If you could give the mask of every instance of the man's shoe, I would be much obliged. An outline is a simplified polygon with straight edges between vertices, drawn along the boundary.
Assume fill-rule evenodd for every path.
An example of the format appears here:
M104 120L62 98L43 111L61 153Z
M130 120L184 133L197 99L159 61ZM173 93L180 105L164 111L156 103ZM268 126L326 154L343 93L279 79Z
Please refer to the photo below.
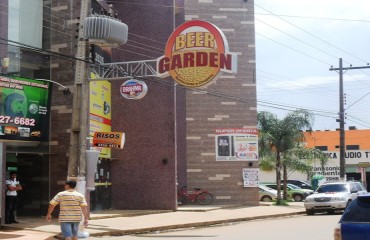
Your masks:
M6 221L5 224L11 224L13 222L10 222Z
M15 221L10 222L12 223L14 223L18 224L19 222L14 220Z

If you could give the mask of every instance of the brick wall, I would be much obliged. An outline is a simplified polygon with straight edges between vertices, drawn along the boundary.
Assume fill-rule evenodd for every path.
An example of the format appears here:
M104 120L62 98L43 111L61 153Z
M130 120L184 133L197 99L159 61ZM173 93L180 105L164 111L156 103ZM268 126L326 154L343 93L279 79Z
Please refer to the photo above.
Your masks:
M256 103L255 60L254 17L253 1L229 0L186 0L185 5L185 20L203 20L215 24L225 35L229 43L230 52L238 53L238 73L234 75L224 73L218 80L208 87L203 94L196 91L187 91L186 119L187 123L187 162L188 188L199 187L208 189L215 197L215 204L233 204L258 205L258 188L243 188L242 168L249 168L248 162L224 162L216 161L215 146L215 128L239 128L256 127ZM253 167L258 168L257 162L253 162Z

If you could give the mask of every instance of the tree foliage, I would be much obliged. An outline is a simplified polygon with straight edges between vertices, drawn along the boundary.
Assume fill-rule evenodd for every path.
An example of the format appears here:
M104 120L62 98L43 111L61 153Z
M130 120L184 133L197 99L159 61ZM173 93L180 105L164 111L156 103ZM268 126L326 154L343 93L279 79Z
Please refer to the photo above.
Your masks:
M274 114L265 111L259 112L257 116L259 132L259 156L260 160L259 164L262 169L268 169L275 168L276 174L277 192L278 190L277 204L281 204L281 174L283 171L283 176L284 182L283 186L284 192L284 199L286 199L286 192L287 174L288 170L299 171L307 173L311 170L312 162L319 159L322 165L326 163L327 159L326 155L317 149L313 149L305 148L302 144L304 140L303 130L311 130L312 126L311 123L314 119L312 114L308 111L304 110L297 110L290 113L284 118L280 119Z

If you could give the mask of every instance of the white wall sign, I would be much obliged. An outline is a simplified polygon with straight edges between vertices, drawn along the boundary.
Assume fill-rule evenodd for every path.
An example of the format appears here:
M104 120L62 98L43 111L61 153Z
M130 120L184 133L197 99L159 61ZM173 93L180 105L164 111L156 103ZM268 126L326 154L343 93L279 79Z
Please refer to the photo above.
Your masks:
M244 187L258 187L259 185L259 169L257 168L243 168L243 179Z

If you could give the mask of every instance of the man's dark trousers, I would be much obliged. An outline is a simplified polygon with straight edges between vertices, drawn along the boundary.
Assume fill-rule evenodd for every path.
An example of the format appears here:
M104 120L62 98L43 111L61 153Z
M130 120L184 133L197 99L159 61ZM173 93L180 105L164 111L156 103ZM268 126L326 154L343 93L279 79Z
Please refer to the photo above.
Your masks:
M11 223L15 222L15 217L14 212L16 211L17 205L17 196L6 196L6 215L5 222L7 223Z

